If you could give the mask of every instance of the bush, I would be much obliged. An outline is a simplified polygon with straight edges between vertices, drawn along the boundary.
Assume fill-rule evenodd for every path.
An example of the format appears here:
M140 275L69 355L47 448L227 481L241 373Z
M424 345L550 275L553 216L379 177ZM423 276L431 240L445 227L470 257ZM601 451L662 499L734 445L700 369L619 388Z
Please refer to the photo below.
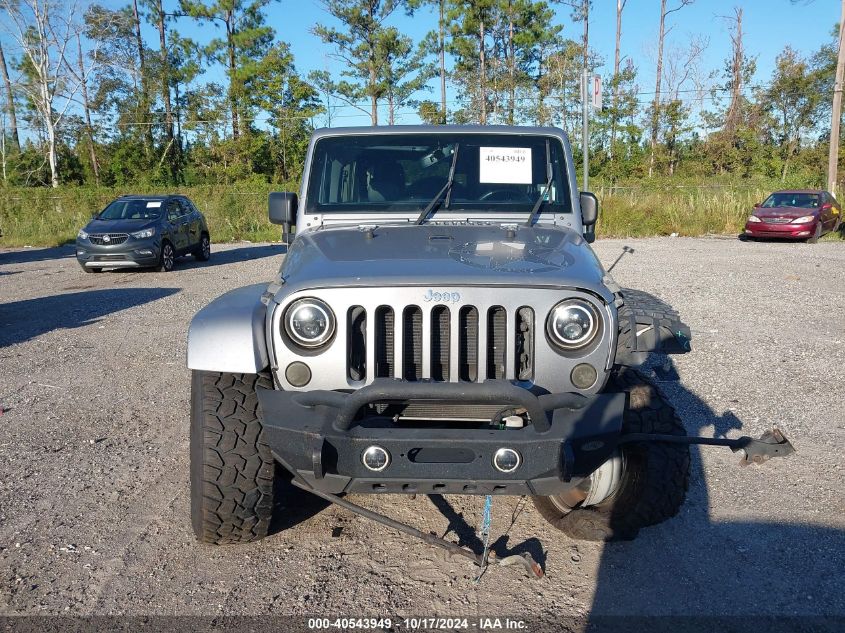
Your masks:
M113 199L124 194L153 194L176 193L187 195L206 216L213 240L219 242L238 240L263 241L276 241L280 239L280 228L269 223L267 216L267 197L269 192L281 190L297 190L293 184L279 185L251 182L247 185L235 186L209 185L169 189L144 186L131 188L82 187L46 188L5 188L0 193L0 228L4 234L0 241L1 246L55 246L73 241L79 229L87 223L93 214L100 211Z

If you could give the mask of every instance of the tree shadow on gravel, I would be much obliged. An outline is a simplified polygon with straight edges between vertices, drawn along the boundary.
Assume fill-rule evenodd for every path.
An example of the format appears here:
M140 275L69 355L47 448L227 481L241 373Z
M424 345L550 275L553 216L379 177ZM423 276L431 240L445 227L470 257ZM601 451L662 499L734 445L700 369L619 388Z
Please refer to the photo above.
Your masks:
M799 630L842 631L845 623L845 531L816 525L741 521L712 521L709 515L710 500L700 450L728 451L724 448L691 446L690 490L678 517L659 525L641 530L635 541L605 544L600 563L593 602L585 631L678 631L747 630L788 631ZM689 434L724 436L728 431L743 428L742 422L730 411L720 415L678 381L673 363L660 359L647 371L676 409ZM801 459L801 453L750 469L778 468L778 486L789 487L789 460ZM718 473L722 481L738 476L738 464ZM743 434L759 437L767 425L759 422L754 428L745 428ZM754 478L746 476L738 486L748 488L755 484ZM739 507L738 512L747 512L749 507ZM784 501L784 514L790 510Z
M63 246L62 247L27 249L8 251L0 251L0 266L6 265L27 263L34 262L67 258L73 257L75 252L73 247Z
M116 312L148 303L181 292L179 288L128 288L95 290L54 295L0 304L0 348L23 342L60 328L71 329L85 326L96 322L103 317Z
M241 247L223 250L213 250L210 260L206 262L201 262L192 257L181 258L177 261L175 271L199 269L259 259L284 255L287 251L287 246L283 244L267 244Z

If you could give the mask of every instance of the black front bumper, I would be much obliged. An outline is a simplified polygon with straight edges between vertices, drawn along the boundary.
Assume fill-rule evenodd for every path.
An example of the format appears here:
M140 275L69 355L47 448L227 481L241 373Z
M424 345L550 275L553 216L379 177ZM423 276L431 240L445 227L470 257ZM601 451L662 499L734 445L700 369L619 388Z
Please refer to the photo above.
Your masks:
M562 492L600 466L615 450L621 431L625 394L601 394L585 398L576 394L551 394L539 397L507 381L491 380L484 383L433 383L381 379L351 394L328 391L296 392L258 389L258 396L262 411L265 438L277 460L293 474L298 484L329 493L420 493L550 495ZM520 429L408 427L368 412L367 404L422 401L501 404L503 409L516 408L527 410L532 422ZM389 451L392 460L382 472L369 471L361 462L363 451L375 444ZM515 448L523 459L514 473L504 474L494 468L492 458L498 448Z

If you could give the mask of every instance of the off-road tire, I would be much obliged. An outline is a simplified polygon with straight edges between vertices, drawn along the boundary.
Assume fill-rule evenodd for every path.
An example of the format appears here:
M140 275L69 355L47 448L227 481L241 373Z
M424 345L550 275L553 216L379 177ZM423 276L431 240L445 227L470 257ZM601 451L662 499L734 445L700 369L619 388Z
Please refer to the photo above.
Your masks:
M231 374L193 371L192 377L190 446L191 504L192 526L198 540L205 543L218 544L253 542L268 535L273 511L276 466L268 446L264 441L256 387L272 388L272 381L267 374Z
M683 323L678 312L664 301L646 292L626 288L621 291L623 304L618 310L619 332L617 340L616 363L621 365L638 366L648 353L683 353L689 351L691 334L688 327ZM651 327L655 341L637 340L637 330L646 325Z
M632 540L642 528L660 523L676 515L683 503L688 486L690 461L689 448L684 444L649 442L622 444L625 467L618 489L611 497L593 506L575 508L566 513L548 497L533 497L534 504L542 516L553 525L574 539L599 541ZM623 433L652 433L686 435L685 429L670 405L655 386L633 369L623 368L613 373L606 390L618 392L623 391L629 394L629 402L624 412Z

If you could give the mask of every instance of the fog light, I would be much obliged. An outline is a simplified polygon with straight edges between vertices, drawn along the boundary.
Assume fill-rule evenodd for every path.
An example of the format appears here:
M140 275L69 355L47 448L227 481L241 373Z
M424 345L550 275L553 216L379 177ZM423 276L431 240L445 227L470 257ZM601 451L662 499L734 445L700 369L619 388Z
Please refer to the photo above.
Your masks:
M510 473L516 470L521 465L521 456L516 450L508 448L500 448L495 452L493 459L493 466L499 471L505 473Z
M367 469L377 472L384 470L390 464L390 455L387 450L379 446L374 445L367 448L362 455L362 462Z
M140 249L142 250L137 250L136 253L141 256L152 256L153 254L152 250L146 249Z
M584 363L576 366L571 373L571 380L573 385L579 389L587 389L591 387L596 383L597 377L597 371L592 365Z
M295 387L302 387L308 384L311 379L311 372L309 367L304 363L296 361L286 367L285 376L288 383Z

